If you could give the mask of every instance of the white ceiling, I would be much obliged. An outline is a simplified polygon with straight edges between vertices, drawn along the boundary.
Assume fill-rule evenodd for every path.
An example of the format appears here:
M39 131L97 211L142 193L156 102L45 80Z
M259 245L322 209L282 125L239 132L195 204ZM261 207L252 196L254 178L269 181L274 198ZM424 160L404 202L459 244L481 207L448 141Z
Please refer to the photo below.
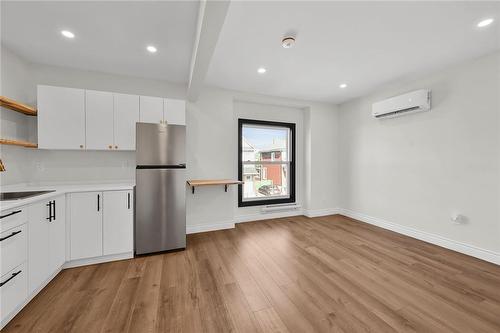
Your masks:
M254 1L232 1L209 68L206 84L234 90L300 99L325 101L339 103L370 92L383 84L399 78L422 74L500 49L500 2L416 2ZM199 1L112 1L100 2L78 1L41 2L2 1L2 43L26 59L33 62L185 83L189 80L189 74L198 16ZM283 49L280 44L281 37L291 33L297 36L297 43L293 49ZM476 26L479 19L493 17L497 20L489 27L479 30ZM77 34L74 40L65 39L60 33L64 28ZM149 54L145 48L152 43L158 48L157 54ZM267 73L263 75L256 74L259 66L267 68ZM347 89L339 89L340 83L348 83Z
M119 1L95 2L83 1L35 2L2 1L1 23L3 44L29 61L54 65L165 80L184 83L188 81L192 49L194 43L199 1L145 1L141 2ZM64 29L72 31L77 36L72 40L65 39L59 32ZM157 54L151 54L146 51L146 46L152 44L158 48Z
M239 1L231 3L207 77L207 84L243 91L286 97L339 103L372 91L382 84L402 77L421 74L491 52L500 48L500 2L292 2L247 2ZM297 41L294 48L284 50L280 44L281 38L289 32L296 33ZM497 20L490 26L481 30L476 27L477 21L487 17L493 17ZM268 69L267 74L259 75L256 71L260 65ZM347 89L339 89L339 83L348 83Z

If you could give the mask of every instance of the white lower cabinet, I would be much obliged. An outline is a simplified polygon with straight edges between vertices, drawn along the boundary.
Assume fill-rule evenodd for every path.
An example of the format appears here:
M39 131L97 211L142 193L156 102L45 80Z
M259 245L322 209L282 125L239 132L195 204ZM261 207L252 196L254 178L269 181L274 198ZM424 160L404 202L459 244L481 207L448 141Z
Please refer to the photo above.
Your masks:
M133 191L106 191L102 192L72 193L70 199L70 222L71 228L70 245L70 259L74 260L97 257L104 255L108 255L125 253L133 251Z
M74 260L102 256L102 213L103 209L102 204L102 192L86 192L82 193L74 193L70 194L70 259Z
M0 216L0 330L19 311L25 302L35 296L65 263L68 257L70 261L91 258L97 262L127 257L133 252L133 190L119 190L117 191L83 192L60 195L19 208L3 211ZM80 265L90 263L85 260L74 265ZM112 258L102 256L118 255Z
M28 228L29 232L28 243L28 255L29 271L28 278L29 292L31 293L37 290L41 286L64 264L65 258L65 199L63 195L62 196L30 205L28 211Z
M107 255L131 252L133 251L133 191L109 191L107 192L103 192L103 204L104 208L103 213L103 254Z
M41 202L29 206L29 268L29 291L30 293L36 290L49 276L49 266L48 262L49 258L49 228L48 223L49 211L48 202Z
M65 208L66 201L65 200L65 196L61 196L51 200L53 203L53 216L51 222L49 222L49 272L51 274L60 268L65 263L66 257L66 231Z

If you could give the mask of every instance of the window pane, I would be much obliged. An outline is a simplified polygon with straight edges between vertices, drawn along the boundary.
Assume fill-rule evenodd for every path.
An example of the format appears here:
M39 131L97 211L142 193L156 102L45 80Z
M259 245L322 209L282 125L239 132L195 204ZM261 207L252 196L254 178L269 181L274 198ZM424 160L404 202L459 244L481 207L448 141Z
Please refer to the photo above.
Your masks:
M261 199L279 197L289 197L289 189L288 178L289 170L288 163L282 164L256 163L258 164L243 164L243 178L244 182L243 189L243 200Z
M242 130L242 161L288 161L288 155L289 129L287 128L243 125Z

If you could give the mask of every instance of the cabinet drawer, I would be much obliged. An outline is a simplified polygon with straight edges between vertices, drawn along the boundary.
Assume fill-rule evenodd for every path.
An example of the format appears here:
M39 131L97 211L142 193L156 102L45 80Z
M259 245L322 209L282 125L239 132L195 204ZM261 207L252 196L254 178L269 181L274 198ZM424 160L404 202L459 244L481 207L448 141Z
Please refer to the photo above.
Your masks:
M0 214L0 233L10 229L18 226L27 222L28 217L27 215L27 211L26 207L21 207L17 208L3 211Z
M3 324L5 319L10 317L13 311L17 309L27 298L27 284L26 263L21 264L23 265L18 266L0 278L0 279L0 319Z
M13 269L26 261L27 257L27 236L26 223L17 227L8 230L0 234L0 276L2 276Z

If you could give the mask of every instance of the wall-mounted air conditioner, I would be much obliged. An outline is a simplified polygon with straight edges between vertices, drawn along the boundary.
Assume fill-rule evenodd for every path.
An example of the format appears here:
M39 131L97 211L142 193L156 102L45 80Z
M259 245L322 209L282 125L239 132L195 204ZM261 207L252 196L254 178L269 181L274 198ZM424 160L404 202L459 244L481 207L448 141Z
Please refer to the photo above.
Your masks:
M429 111L431 108L431 91L427 89L423 89L401 95L377 102L372 105L372 115L376 118L389 118L416 112L425 111Z

